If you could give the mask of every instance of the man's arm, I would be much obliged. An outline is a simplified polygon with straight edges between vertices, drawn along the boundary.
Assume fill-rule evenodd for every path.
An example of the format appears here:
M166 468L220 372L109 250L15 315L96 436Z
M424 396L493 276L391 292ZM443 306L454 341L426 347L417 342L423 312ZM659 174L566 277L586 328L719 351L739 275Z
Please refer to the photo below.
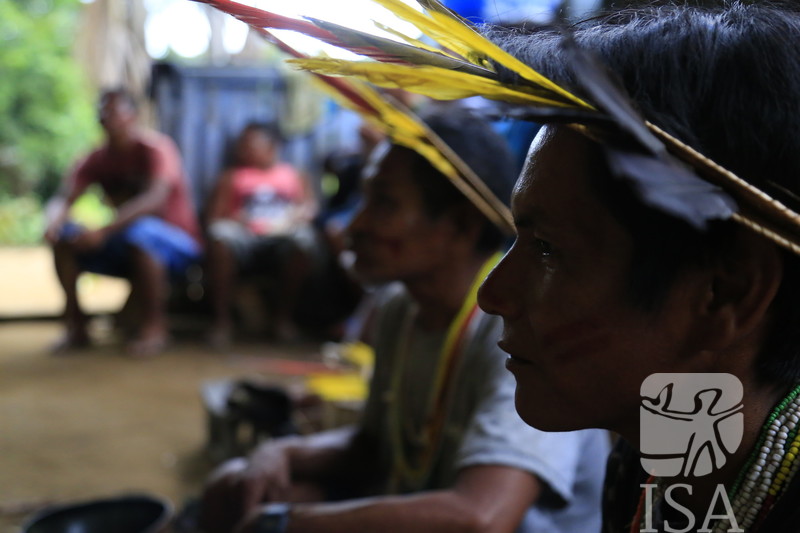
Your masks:
M141 216L156 214L162 211L170 192L171 184L165 179L156 178L151 179L146 189L137 195L122 204L117 208L115 216L109 224L100 228L82 233L74 239L73 245L80 250L89 250L98 248L113 234L119 231Z
M300 225L308 223L314 219L318 212L319 206L313 187L307 174L297 169L293 169L297 182L299 186L300 194L293 204L290 213L290 221L292 225Z
M163 138L156 141L141 141L141 146L145 151L142 156L147 160L146 174L143 178L143 186L142 191L130 198L123 200L117 207L114 219L109 224L93 233L98 234L99 244L110 235L119 231L138 218L148 215L159 215L164 211L175 183L182 175L180 159L180 154L169 139Z
M80 196L84 193L88 186L85 181L77 179L80 168L64 181L61 191L55 196L48 201L45 212L46 220L46 228L44 237L49 243L53 244L58 240L61 229L68 218L70 208Z
M365 443L351 426L303 437L289 437L267 442L255 450L248 459L239 458L226 462L210 477L203 494L201 516L202 530L212 533L229 532L261 503L272 501L297 501L300 488L307 489L311 486L320 486L327 480L348 474L357 475L359 468L371 463ZM322 497L322 489L316 490ZM308 497L298 498L308 501Z
M171 183L165 178L155 176L150 179L145 190L120 205L117 210L114 219L106 226L103 229L106 235L114 233L120 230L141 216L158 214L164 209L171 190Z
M541 485L535 476L519 469L503 466L484 465L465 468L460 472L452 488L403 496L387 496L332 503L294 505L290 514L287 533L323 532L328 533L349 533L356 531L365 533L450 532L511 533L516 530L526 511L537 499L541 491ZM253 513L240 529L240 533L257 533L255 526L257 513Z

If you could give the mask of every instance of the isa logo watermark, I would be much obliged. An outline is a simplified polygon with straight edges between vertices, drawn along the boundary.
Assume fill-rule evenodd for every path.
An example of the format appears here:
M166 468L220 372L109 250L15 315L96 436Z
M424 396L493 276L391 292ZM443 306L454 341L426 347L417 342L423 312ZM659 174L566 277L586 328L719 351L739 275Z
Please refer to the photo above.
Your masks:
M679 477L683 479L705 476L721 468L740 445L743 435L743 386L734 375L722 373L660 373L651 375L641 384L640 429L641 466L650 474L662 478ZM697 521L694 515L678 501L676 491L684 491L692 495L692 485L687 483L673 483L664 488L661 506L671 507L674 515L682 515L682 528L678 529L665 521L663 531L682 533L693 531L700 533L711 533L713 520L724 519L729 526L725 531L729 533L741 533L724 485L717 486L699 529L694 528ZM662 530L653 528L660 514L655 512L654 494L659 484L644 484L644 510L640 533L654 533Z
M642 383L640 391L642 398L640 409L640 446L642 467L649 473L659 477L700 477L719 469L726 463L728 457L739 447L743 434L743 420L742 407L743 389L740 381L734 375L722 373L659 373L651 375Z

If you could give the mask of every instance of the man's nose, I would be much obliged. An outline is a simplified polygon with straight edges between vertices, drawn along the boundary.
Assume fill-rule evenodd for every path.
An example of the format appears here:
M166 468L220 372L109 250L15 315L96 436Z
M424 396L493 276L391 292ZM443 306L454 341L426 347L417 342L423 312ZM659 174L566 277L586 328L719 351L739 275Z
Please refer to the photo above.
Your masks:
M508 252L485 279L478 292L478 304L487 313L507 318L514 315L518 307L514 297L520 289L518 280L514 280L514 270Z

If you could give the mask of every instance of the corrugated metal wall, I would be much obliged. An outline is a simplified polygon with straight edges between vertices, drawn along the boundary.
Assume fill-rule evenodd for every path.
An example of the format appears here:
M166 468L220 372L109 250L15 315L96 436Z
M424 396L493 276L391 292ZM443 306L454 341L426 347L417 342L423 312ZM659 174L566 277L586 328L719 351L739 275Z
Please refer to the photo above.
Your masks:
M174 138L182 153L187 173L191 181L196 207L201 210L217 176L224 165L228 146L245 124L252 121L281 122L290 103L286 80L277 69L265 67L178 67L165 63L156 63L153 68L151 90L160 130ZM341 124L353 119L344 116L336 106L323 105L319 120L304 132L288 135L283 148L282 157L307 173L318 188L322 158L329 152L349 143L350 128Z

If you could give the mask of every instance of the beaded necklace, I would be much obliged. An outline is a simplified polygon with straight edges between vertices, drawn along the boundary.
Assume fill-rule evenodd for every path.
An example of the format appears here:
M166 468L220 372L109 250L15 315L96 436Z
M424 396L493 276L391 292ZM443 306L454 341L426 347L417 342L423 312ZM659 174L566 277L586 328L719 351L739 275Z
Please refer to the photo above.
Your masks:
M422 426L418 429L413 427L412 417L403 409L403 385L410 333L416 317L416 309L410 310L406 315L392 370L391 395L389 421L393 460L390 488L394 493L401 487L422 487L430 475L432 464L441 440L441 436L453 391L454 375L463 352L468 330L478 312L477 301L477 292L482 282L501 257L499 253L494 255L483 264L472 284L460 309L449 326L438 359L433 386L424 415Z
M780 403L773 408L763 427L757 444L728 493L736 523L741 529L749 533L755 533L759 530L763 522L788 486L800 467L800 401L800 385L796 385ZM643 490L631 529L631 533L635 533L643 529L649 523L644 509L645 499ZM731 521L726 518L716 522L713 533L725 533L731 529ZM656 496L661 495L661 483L657 483ZM655 478L651 476L647 483L650 484Z

